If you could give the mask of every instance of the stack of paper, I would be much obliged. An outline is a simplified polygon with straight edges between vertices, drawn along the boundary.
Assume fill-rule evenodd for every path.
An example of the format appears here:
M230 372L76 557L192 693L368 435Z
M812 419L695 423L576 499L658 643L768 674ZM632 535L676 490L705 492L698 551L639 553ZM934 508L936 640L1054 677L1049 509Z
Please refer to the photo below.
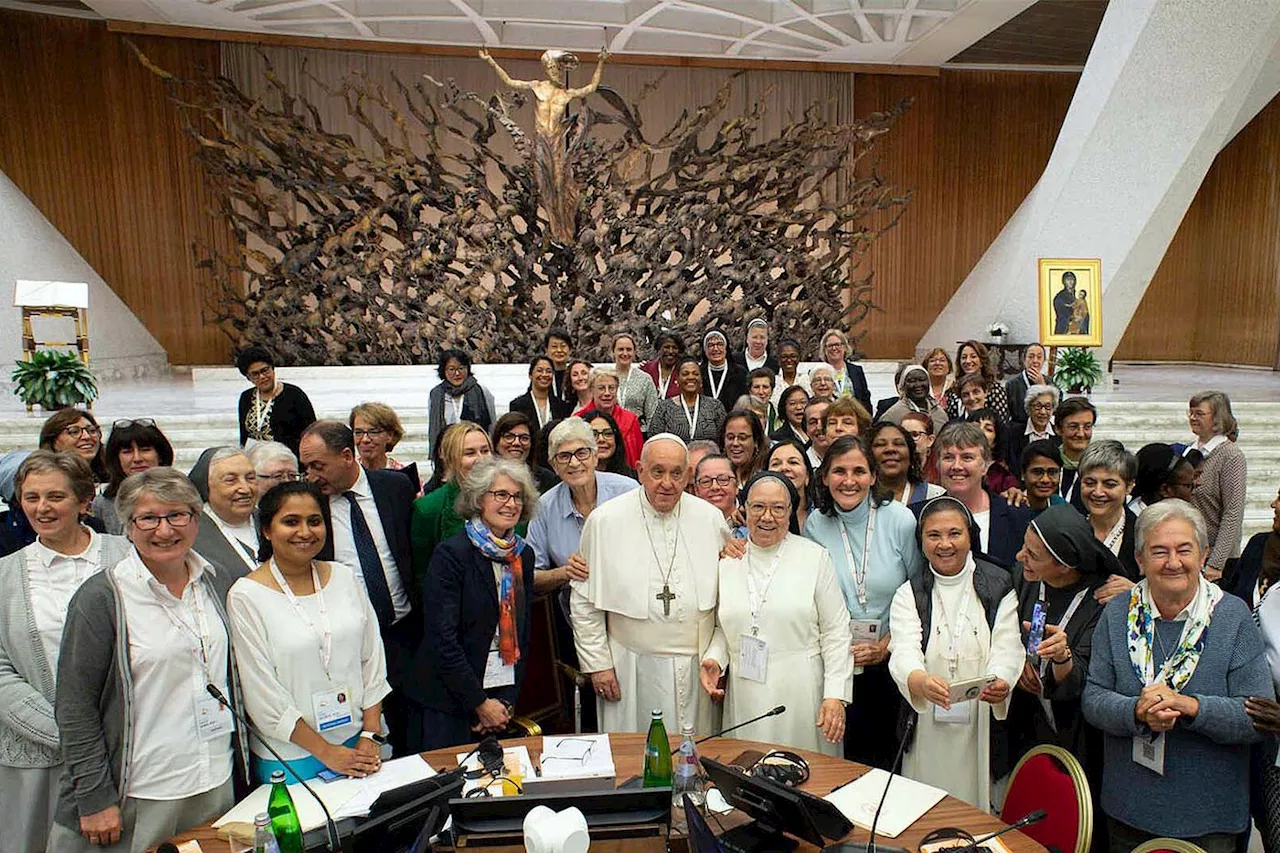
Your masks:
M616 775L608 734L577 734L579 735L544 736L540 760L541 774L543 779L562 778L609 777Z
M239 835L244 835L244 825L248 826L248 837L252 838L255 817L261 813L266 813L271 785L263 784L214 823L215 828L227 827ZM359 793L365 780L345 778L326 783L318 779L309 780L308 784L324 802L326 807L337 817L336 811ZM292 784L287 786L298 814L303 832L324 826L325 820L324 813L309 793L300 784Z
M892 778L876 828L878 836L897 837L947 795L944 790L901 776ZM824 798L834 804L848 820L869 831L890 776L885 770L874 768L857 779L841 787Z
M359 781L361 789L352 798L333 812L334 820L340 820L347 817L361 817L369 814L373 805L381 794L433 777L437 772L418 755L412 755L407 757L384 762L377 772Z

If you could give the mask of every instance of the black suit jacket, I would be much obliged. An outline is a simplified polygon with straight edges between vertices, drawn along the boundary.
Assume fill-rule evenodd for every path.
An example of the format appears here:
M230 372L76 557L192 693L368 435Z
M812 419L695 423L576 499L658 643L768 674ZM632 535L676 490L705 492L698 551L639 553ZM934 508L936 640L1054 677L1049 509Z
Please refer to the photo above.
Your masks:
M401 582L415 608L419 606L415 593L412 569L412 554L410 536L410 524L415 493L409 478L397 471L383 469L372 471L365 471L387 542L394 557ZM326 542L318 557L322 560L334 560L334 544L331 536ZM360 572L360 566L352 566L353 571Z
M531 393L527 392L510 401L509 411L523 413L529 418L535 434L535 440L537 436L539 420L534 402ZM551 420L558 420L570 416L574 409L574 404L554 395L548 395Z
M1027 381L1025 371L1021 371L1005 379L1004 384L1008 407L1010 420L1023 422L1024 426L1028 419L1028 415L1025 405L1025 396L1030 386Z
M515 704L530 646L531 603L534 593L534 552L528 545L521 554L523 595L517 594L517 619L520 660L515 666L515 686L487 689L482 686L486 663L499 620L499 600L491 561L482 555L463 531L443 541L434 551L423 583L422 598L432 603L422 611L422 639L404 687L406 695L422 706L472 720L475 708L491 697Z
M763 367L770 370L776 375L780 370L780 366L775 355L770 351L766 350L766 358ZM729 355L729 360L737 364L743 369L744 373L749 373L750 371L747 367L745 351L738 351Z
M845 364L846 375L850 383L853 397L859 401L866 409L869 414L873 411L872 401L864 370L860 365L846 359Z
M902 398L896 397L890 397L877 401L874 412L872 413L874 422L880 420L883 414L895 405Z
M1125 576L1130 580L1136 582L1140 581L1142 577L1140 569L1136 560L1136 537L1137 515L1126 507L1124 511L1125 517L1125 527L1123 531L1118 558L1125 571Z
M704 359L700 366L703 386L703 393L707 396L714 396L722 405L726 413L733 411L739 398L747 393L748 389L747 380L747 374L744 367L727 358L726 365L727 374L718 395L713 395L713 389L707 364Z

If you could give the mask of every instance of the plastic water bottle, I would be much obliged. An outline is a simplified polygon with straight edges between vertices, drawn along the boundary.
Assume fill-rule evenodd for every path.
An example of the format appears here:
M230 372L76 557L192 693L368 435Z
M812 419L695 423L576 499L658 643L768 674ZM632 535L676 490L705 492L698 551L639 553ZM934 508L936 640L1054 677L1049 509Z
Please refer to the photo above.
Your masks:
M253 853L280 853L279 848L271 828L271 819L269 814L265 812L257 815L255 819L255 832L253 848Z
M672 786L672 764L670 747L663 720L662 709L654 709L652 713L652 718L645 746L643 769L643 788Z
M298 813L284 781L285 777L283 771L274 771L270 778L272 787L268 802L268 811L271 827L279 853L304 853L305 849Z
M694 730L691 724L686 723L681 728L682 740L681 745L674 757L674 765L672 790L673 804L677 809L683 809L683 795L687 793L697 806L701 807L705 801L704 780L703 772L694 741Z

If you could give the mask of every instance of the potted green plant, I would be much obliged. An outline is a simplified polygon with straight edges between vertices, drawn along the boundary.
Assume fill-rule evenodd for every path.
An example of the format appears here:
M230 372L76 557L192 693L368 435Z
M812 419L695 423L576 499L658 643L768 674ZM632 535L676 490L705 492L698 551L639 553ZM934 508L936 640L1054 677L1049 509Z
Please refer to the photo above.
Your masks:
M1102 378L1103 372L1101 364L1090 349L1081 347L1067 347L1059 350L1052 378L1053 382L1066 393L1081 394L1088 394Z
M90 403L98 397L96 381L90 369L76 353L49 350L35 352L29 361L17 361L10 379L16 383L14 393L30 408L36 404L46 411Z

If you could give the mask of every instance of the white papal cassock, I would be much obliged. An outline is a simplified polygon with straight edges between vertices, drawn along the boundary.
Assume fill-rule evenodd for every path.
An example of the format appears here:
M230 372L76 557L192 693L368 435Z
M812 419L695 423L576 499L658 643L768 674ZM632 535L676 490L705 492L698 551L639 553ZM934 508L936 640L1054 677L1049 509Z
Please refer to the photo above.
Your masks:
M718 711L699 685L699 665L714 633L719 553L731 533L720 511L705 501L685 493L674 510L664 516L652 509L642 487L608 501L592 511L584 526L579 549L589 567L589 580L572 583L570 610L580 668L586 673L615 669L622 700L612 703L597 697L601 732L644 732L649 726L651 710L662 709L668 734L676 734L683 723L690 722L700 734L714 731ZM675 598L661 597L665 586Z
M890 610L891 638L889 669L903 696L919 715L914 741L903 762L902 775L943 789L955 797L990 812L990 718L1006 719L1010 698L994 705L976 700L952 706L967 711L967 722L938 722L935 707L929 700L913 698L907 687L908 675L918 669L952 682L988 675L998 676L1014 689L1025 660L1017 614L1017 601L1011 591L999 602L993 626L989 627L973 585L974 562L972 556L960 574L949 577L934 573L931 636L922 654L922 627L909 582L896 591ZM955 638L956 659L951 659L953 633Z
M745 558L721 560L718 629L708 655L730 673L724 703L724 726L733 726L781 704L787 707L786 713L761 720L739 730L736 737L839 755L843 744L827 742L816 725L822 701L827 698L846 700L853 692L853 676L849 616L827 549L799 536L788 534L781 544L761 549L750 543ZM741 635L752 633L752 600L748 574L761 600L757 636L769 643L764 683L743 677L739 660Z

